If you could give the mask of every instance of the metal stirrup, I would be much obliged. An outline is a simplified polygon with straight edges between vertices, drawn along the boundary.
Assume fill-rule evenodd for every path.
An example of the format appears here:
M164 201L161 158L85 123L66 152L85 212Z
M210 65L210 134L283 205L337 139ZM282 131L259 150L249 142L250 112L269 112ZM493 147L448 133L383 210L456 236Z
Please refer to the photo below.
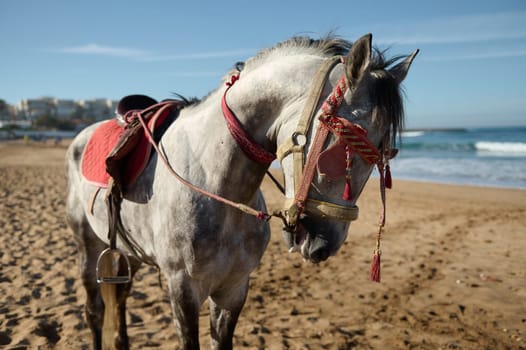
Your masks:
M98 258L96 268L96 277L97 283L119 284L123 284L131 282L131 268L129 260L125 253L121 250L117 248L108 248L101 252ZM125 267L127 274L123 275L118 275L119 270L120 266L121 257L124 257ZM109 275L104 275L107 273L103 273L104 267L103 265L107 265L110 261L106 260L111 258L111 266L110 264L111 274ZM106 255L109 257L105 259Z

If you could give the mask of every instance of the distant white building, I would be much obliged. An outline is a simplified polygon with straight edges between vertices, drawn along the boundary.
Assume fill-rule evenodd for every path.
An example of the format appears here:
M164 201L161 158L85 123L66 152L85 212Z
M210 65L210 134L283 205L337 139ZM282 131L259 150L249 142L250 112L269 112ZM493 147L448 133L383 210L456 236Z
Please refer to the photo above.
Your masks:
M8 104L4 104L2 107L0 104L0 121L5 121L16 120L17 115L18 113L16 107L12 105Z
M36 99L25 99L20 101L18 107L19 114L28 119L33 120L38 117L44 115L48 115L55 116L55 111L56 99L49 97L44 97Z
M67 99L58 99L56 100L55 111L55 117L61 120L66 120L72 118L72 117L77 111L79 107L79 103L73 100Z
M80 101L80 105L83 110L83 116L86 118L93 118L97 121L107 119L113 117L114 113L112 101L108 99L98 98L97 99L83 100Z
M102 98L84 100L58 99L51 97L40 97L42 98L24 99L14 106L8 105L0 111L0 120L24 120L35 121L38 117L49 116L65 121L76 118L83 118L93 121L98 121L114 117L118 101Z

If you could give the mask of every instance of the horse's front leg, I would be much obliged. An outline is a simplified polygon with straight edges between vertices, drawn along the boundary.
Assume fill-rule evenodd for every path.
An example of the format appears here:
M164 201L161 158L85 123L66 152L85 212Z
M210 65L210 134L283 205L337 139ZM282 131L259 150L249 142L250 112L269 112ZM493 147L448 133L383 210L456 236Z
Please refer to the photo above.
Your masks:
M199 350L199 315L200 307L202 303L198 289L195 284L185 271L165 273L169 289L172 310L174 315L174 321L181 345L181 349L186 350Z
M215 350L224 350L233 348L233 337L236 324L241 311L245 302L248 290L248 278L235 287L231 287L218 293L214 293L209 299L210 305L211 348Z

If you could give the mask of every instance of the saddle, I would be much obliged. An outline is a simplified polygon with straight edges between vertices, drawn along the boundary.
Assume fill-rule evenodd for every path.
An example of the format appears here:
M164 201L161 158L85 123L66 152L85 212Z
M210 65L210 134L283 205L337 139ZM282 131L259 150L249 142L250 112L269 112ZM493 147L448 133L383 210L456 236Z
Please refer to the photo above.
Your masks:
M117 246L117 235L128 248L130 252L141 261L156 266L155 261L148 257L132 237L127 234L120 217L121 204L127 188L135 182L147 165L151 155L150 135L158 141L166 129L176 118L183 107L187 105L187 101L173 100L166 100L159 103L146 95L129 95L120 100L116 110L117 118L107 121L98 126L88 141L81 160L81 172L86 181L99 187L93 195L91 206L100 188L107 188L106 199L108 218L108 230L109 248L101 253L98 260L96 269L98 282L112 284L127 283L131 280L130 264L124 253ZM128 271L127 275L112 275L106 276L101 272L107 259L111 262L119 261L120 257L124 257Z
M110 177L121 193L125 193L126 189L135 182L148 163L151 153L151 145L147 137L147 132L136 117L139 112L155 139L159 139L166 129L177 116L179 111L184 105L184 101L174 100L169 100L158 103L154 99L144 95L129 95L120 100L116 111L117 117L101 124L94 132L87 144L83 153L81 164L81 172L86 181L99 187L108 188L110 181Z

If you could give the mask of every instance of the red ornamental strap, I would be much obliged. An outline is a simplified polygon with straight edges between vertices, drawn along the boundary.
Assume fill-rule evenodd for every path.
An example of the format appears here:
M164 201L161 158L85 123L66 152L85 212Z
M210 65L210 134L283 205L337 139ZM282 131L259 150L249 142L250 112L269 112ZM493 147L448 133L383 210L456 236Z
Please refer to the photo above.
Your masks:
M340 79L338 83L335 87L332 92L324 102L322 106L322 110L324 115L335 115L340 107L343 101L345 93L347 88L346 78L344 74Z
M385 188L391 188L391 176L388 161L392 154L384 155L371 143L367 137L367 131L360 126L338 116L337 112L343 100L346 89L347 89L345 77L342 77L337 85L322 106L323 114L320 118L320 128L324 127L338 138L338 142L345 144L346 148L346 171L347 169L346 181L343 198L347 200L351 199L352 195L350 183L350 158L353 153L358 153L360 157L370 164L376 164L380 174L380 189L382 205L382 211L379 220L379 227L376 239L376 244L370 271L370 279L375 282L380 282L380 272L381 254L380 243L384 225L385 225L386 203ZM386 166L383 165L386 160Z
M228 105L226 101L226 95L228 91L239 78L239 75L235 75L231 77L231 81L226 83L227 87L222 97L221 104L224 117L228 128L232 136L243 151L250 159L256 162L267 165L271 163L276 158L275 154L268 151L255 141L253 139L246 131L238 119Z
M354 152L358 153L362 158L370 164L378 163L381 159L380 151L367 139L367 131L360 126L349 121L344 118L330 115L321 117L322 124L330 130L333 134L337 136L340 142L344 143L347 146Z

